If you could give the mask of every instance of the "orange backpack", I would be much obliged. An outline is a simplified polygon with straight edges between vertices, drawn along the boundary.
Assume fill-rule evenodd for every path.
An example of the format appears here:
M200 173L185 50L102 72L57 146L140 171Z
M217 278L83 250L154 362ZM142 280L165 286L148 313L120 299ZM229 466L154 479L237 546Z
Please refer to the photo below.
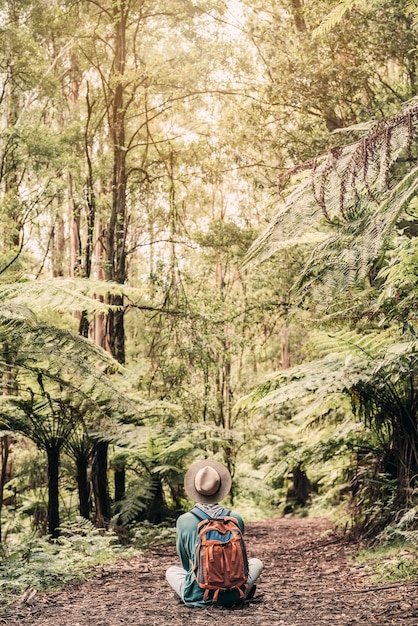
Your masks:
M245 543L237 520L230 515L230 511L225 509L221 517L212 518L199 508L195 506L191 511L200 521L198 527L198 537L193 570L197 582L200 588L204 589L203 599L207 600L213 591L212 602L216 604L220 592L229 591L236 589L239 593L240 600L244 599L245 595L248 590L248 561Z

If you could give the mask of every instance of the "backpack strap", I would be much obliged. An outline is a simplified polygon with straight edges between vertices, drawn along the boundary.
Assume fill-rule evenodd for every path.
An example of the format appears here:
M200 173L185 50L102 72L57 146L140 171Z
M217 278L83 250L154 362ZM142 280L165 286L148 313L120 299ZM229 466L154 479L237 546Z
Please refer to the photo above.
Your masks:
M212 518L200 508L198 506L194 506L191 510L190 512L197 517L200 521L208 519L218 519L216 518ZM221 517L229 516L231 512L229 509L224 508Z
M194 506L191 510L190 512L201 521L206 519L210 519L210 516L203 511L203 510L196 506Z

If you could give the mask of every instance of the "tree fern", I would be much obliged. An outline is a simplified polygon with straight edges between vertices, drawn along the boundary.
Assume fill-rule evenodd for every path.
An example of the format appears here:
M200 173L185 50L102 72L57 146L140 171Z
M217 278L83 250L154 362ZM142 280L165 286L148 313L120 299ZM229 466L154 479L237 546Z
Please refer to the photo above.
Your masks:
M318 407L318 403L323 402L326 411L330 395L346 393L360 381L371 383L383 371L397 368L402 372L401 363L404 363L405 374L415 367L416 355L416 344L412 342L400 342L394 343L390 336L383 338L377 333L363 336L353 332L342 332L328 337L323 348L325 355L321 358L268 375L266 381L262 383L250 394L239 401L235 406L275 410L290 403L295 403L300 406L302 402Z
M361 8L369 6L372 4L376 4L378 0L375 0L371 2L367 2L364 0L341 0L324 19L321 23L313 32L313 37L317 37L325 35L340 23L345 14L355 7L359 7Z
M119 307L103 302L109 295L126 296L130 301L137 302L143 299L143 295L139 290L107 281L87 279L55 278L52 280L20 281L12 283L4 283L0 285L0 300L9 306L14 305L24 306L35 312L46 309L58 311L64 311L72 313L84 311L89 315L98 314L104 314ZM102 301L98 296L103 297Z
M75 406L88 405L94 411L104 416L112 412L121 418L142 420L141 408L148 408L148 403L144 400L141 404L126 393L122 377L116 382L116 372L122 373L123 369L109 354L89 340L69 331L50 326L37 320L31 313L24 314L25 310L19 306L17 310L8 306L0 312L0 340L6 348L0 354L0 370L13 367L15 374L15 385L17 393L31 387L31 382L36 380L54 383L71 395ZM6 380L2 377L0 384L6 385L3 391L8 392Z
M337 338L344 347L343 351L334 351L319 359L277 373L256 389L252 395L244 400L258 415L271 415L281 424L289 422L300 427L319 424L319 417L324 425L332 426L339 411L352 420L354 415L366 426L374 441L367 454L360 455L359 466L356 470L356 479L358 496L356 513L358 521L368 532L391 520L398 509L405 509L415 504L416 486L418 471L418 398L416 392L418 377L418 342L381 342L378 336L361 338L356 341L341 334ZM314 450L325 455L327 449L344 449L344 436L335 438L335 431L333 427L326 438L322 438L316 448L314 440L294 450L291 459L306 463ZM375 509L365 510L360 515L358 506L363 496L367 499L373 498L387 508L384 516L375 514ZM360 436L357 442L359 453L364 445ZM380 483L375 481L377 474L382 478ZM356 439L355 428L352 433Z
M332 297L368 277L368 273L387 248L389 239L394 234L396 226L407 213L413 199L418 193L418 168L416 164L416 146L418 126L418 104L413 103L396 115L378 122L358 140L344 147L333 147L327 155L300 167L299 182L294 185L286 200L265 232L261 234L248 251L244 266L260 262L282 249L294 246L296 241L309 242L312 252L297 284L298 289L322 285L321 297L327 293L326 306Z
M123 499L115 505L115 517L112 519L114 524L120 523L126 526L131 522L142 517L146 511L153 496L152 483L149 476L147 476L130 481L128 489Z

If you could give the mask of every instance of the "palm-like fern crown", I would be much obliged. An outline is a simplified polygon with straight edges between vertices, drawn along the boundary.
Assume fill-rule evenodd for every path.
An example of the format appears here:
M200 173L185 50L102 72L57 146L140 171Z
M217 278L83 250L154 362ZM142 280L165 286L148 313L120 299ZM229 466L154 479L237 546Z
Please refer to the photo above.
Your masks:
M85 311L90 315L110 310L109 306L93 297L96 293L107 293L126 288L99 281L54 280L3 284L0 290L0 392L4 396L18 396L24 399L34 393L39 397L60 397L77 409L101 419L110 415L127 420L141 421L149 409L149 402L135 400L127 393L120 375L117 383L114 375L121 374L123 369L109 354L89 340L73 332L42 321L34 311L44 309L59 311Z
M313 281L316 286L328 287L328 297L337 290L341 291L364 279L386 248L389 240L400 220L418 217L412 201L418 193L418 168L417 159L418 103L414 103L392 117L384 119L373 125L361 125L346 130L352 132L367 131L360 139L343 147L334 147L324 156L292 170L288 179L298 177L298 182L292 184L291 192L266 230L253 244L247 254L244 266L259 263L282 249L308 243L312 251L297 286L310 285Z

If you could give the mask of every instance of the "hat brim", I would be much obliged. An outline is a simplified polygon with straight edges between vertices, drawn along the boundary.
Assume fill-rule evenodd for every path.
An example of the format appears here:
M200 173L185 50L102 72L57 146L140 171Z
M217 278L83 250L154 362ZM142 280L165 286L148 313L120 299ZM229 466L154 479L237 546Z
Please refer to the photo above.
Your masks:
M204 459L194 463L186 473L184 480L184 487L187 494L193 501L204 504L213 504L222 500L230 492L232 481L231 476L227 468L215 460ZM209 496L204 496L197 491L195 485L195 478L198 471L207 466L211 467L216 470L220 477L220 487L215 493Z

